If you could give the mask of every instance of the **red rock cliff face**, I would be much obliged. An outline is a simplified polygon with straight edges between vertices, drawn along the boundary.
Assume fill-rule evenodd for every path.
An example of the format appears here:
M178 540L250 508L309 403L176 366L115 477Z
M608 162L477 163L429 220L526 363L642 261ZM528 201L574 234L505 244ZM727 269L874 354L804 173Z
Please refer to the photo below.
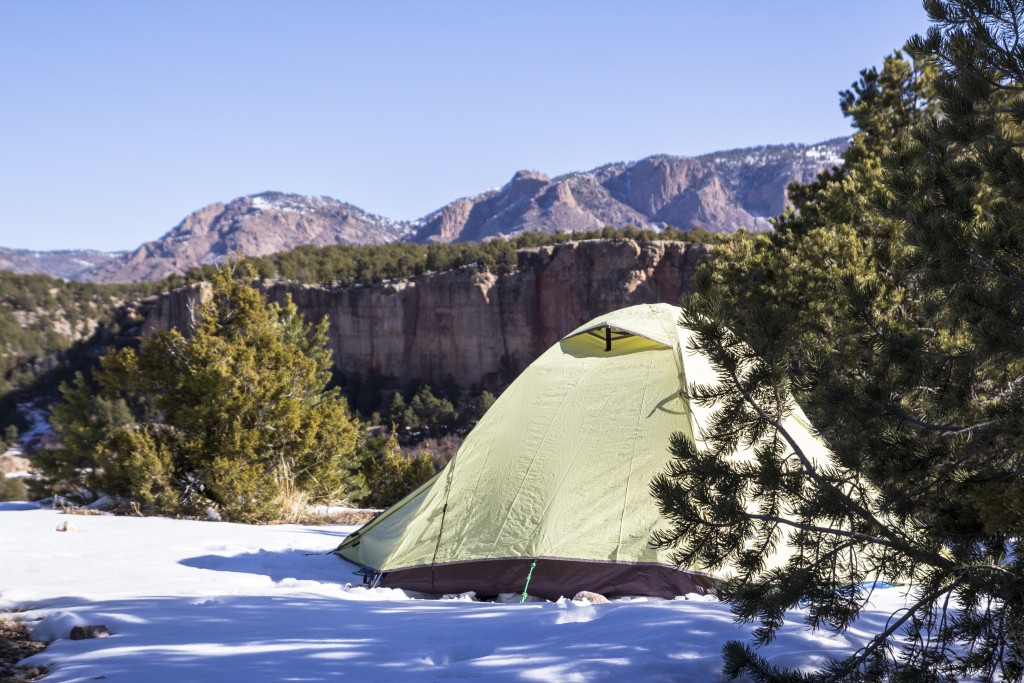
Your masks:
M708 255L705 246L671 242L639 243L628 240L575 242L520 251L518 267L499 274L463 269L430 275L396 283L339 288L278 282L265 287L269 299L283 301L289 294L309 322L329 316L330 340L337 368L347 375L377 372L384 388L401 388L414 379L439 384L450 374L460 386L500 387L565 334L593 317L628 305L661 302L675 303L689 287L694 267ZM188 302L197 297L196 289L182 289L155 303L146 324L149 330L187 325Z

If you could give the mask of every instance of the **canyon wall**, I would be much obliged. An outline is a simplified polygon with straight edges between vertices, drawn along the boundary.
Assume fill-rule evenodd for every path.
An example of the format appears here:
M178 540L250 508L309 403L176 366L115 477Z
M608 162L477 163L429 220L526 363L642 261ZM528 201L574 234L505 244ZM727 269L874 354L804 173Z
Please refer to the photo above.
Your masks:
M263 285L269 299L283 302L289 295L309 322L329 317L330 341L337 369L345 375L377 373L381 388L403 388L415 379L439 385L450 375L459 386L501 387L563 335L595 316L632 304L678 301L680 294L689 290L694 267L709 253L704 245L662 241L641 244L631 240L609 241L595 239L519 251L517 265L498 273L465 268L389 283L334 288L275 281ZM178 290L155 300L147 314L144 335L174 326L187 331L194 304L207 290L203 285Z

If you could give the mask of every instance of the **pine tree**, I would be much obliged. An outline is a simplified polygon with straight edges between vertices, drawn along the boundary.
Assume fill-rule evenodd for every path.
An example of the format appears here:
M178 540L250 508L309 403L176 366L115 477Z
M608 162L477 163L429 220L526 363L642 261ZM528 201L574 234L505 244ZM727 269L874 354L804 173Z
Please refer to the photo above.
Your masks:
M61 447L51 450L39 449L34 457L35 464L44 474L43 478L30 482L32 491L36 496L59 495L75 503L91 503L101 488L100 482L101 470L96 459L99 447L111 431L135 423L132 411L122 397L110 398L98 395L89 385L81 372L77 372L71 384L62 383L59 388L63 400L52 406L50 422L52 429L60 437Z
M810 626L843 632L861 612L873 581L900 581L912 586L912 599L866 647L845 660L829 663L813 679L945 681L968 675L1017 681L1024 677L1024 570L1019 539L1024 528L1024 405L1024 162L1020 151L1024 136L1024 48L1017 45L1024 3L1008 0L928 1L925 5L937 26L908 44L921 78L889 78L901 61L888 60L882 74L867 73L842 103L861 128L843 170L796 194L799 212L779 221L779 232L759 247L718 259L702 277L699 294L685 301L684 319L719 372L717 385L690 387L693 398L717 407L708 436L700 445L678 436L672 443L674 462L652 487L674 529L655 540L676 549L679 562L738 566L741 573L721 589L742 621L759 621L754 644L771 641L788 609L804 604ZM776 670L743 643L728 644L725 670L763 680L806 680L806 675ZM829 462L818 462L803 453L786 427L798 400L833 452ZM765 559L782 542L793 551L784 567L767 567ZM741 443L756 448L756 463L743 465L728 459Z
M198 310L198 326L189 337L174 329L144 340L137 351L129 348L104 357L94 376L104 393L92 397L81 381L65 394L65 402L55 408L55 428L77 460L69 465L78 471L92 472L91 487L157 511L197 512L212 504L226 520L255 521L274 519L288 495L299 491L315 500L330 501L343 497L357 482L355 454L358 428L337 391L327 389L331 368L326 320L315 326L305 325L293 304L267 306L260 292L249 284L254 271L230 263L213 273L211 298ZM94 426L87 416L90 405L105 399L136 407L133 422Z
M361 477L367 494L360 503L370 507L385 508L392 506L429 479L435 474L434 459L428 449L413 457L406 457L402 452L399 444L396 425L392 424L390 433L386 439L382 436L372 439L367 445L366 453L361 468Z

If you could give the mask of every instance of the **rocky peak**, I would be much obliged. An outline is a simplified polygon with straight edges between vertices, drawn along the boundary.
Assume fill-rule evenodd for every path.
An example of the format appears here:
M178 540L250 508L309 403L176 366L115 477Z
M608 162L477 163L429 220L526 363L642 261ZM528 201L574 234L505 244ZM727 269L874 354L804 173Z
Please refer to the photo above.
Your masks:
M537 193L543 188L550 183L550 178L546 175L538 172L526 170L519 170L512 178L503 190L508 199L513 202L527 196L531 196Z
M414 239L437 242L476 240L528 231L550 232L597 229L604 226L656 228L668 224L684 230L699 226L712 231L757 230L769 228L768 218L781 213L787 201L786 188L791 182L810 182L822 171L839 164L848 140L841 138L814 145L779 145L728 151L693 158L658 154L635 162L610 164L585 172L577 172L554 178L532 171L520 171L501 189L459 200L457 210L436 212L425 218Z
M123 282L160 279L173 274L180 274L197 265L218 262L235 253L258 256L289 250L302 245L371 244L400 240L409 233L408 225L368 213L352 205L327 197L312 197L274 192L263 193L238 198L226 204L215 203L195 211L161 238L144 244L122 258L109 261L85 275L84 279L99 282Z

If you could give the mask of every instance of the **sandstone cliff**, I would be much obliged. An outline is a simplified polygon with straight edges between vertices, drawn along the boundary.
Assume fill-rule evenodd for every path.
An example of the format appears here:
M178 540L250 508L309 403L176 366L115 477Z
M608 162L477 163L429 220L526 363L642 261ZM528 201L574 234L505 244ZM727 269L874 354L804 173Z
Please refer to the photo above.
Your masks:
M640 244L632 240L612 241L594 240L519 251L518 265L502 273L480 272L467 268L391 283L338 288L282 282L265 283L265 290L270 299L282 301L289 295L309 322L329 316L330 340L337 369L345 375L377 373L383 388L404 388L412 379L441 384L449 374L461 386L501 387L563 335L592 317L621 307L640 303L677 302L680 294L689 289L694 267L707 256L706 246L663 241ZM196 301L205 294L202 286L179 289L152 302L143 333L176 326L187 330Z

